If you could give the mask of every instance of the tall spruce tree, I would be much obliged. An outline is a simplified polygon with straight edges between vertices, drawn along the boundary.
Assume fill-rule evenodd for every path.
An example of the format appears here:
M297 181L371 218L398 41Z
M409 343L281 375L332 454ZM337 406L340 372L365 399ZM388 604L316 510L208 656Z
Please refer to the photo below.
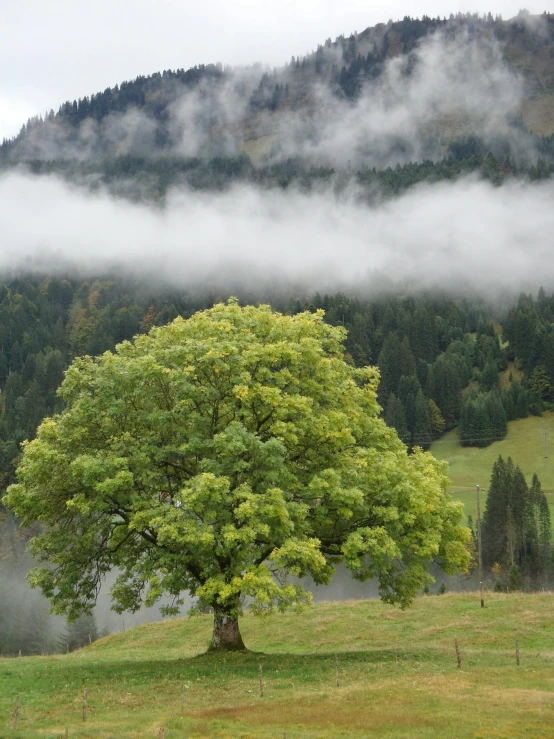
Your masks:
M483 518L482 529L482 553L484 566L490 568L495 564L504 562L506 557L507 533L507 525L508 489L510 483L508 465L500 455L493 465Z
M407 445L410 443L410 433L407 426L405 414L402 402L395 394L391 392L388 397L384 415L385 423L389 426L395 428L400 439Z
M414 406L414 422L412 438L412 445L421 447L426 450L430 447L433 437L433 432L431 410L428 402L420 388L416 396Z
M505 462L500 455L493 466L483 520L482 533L483 561L487 568L498 564L533 578L546 574L550 558L551 547L550 540L551 536L550 513L546 498L537 475L533 475L531 486L529 488L521 470L509 457Z

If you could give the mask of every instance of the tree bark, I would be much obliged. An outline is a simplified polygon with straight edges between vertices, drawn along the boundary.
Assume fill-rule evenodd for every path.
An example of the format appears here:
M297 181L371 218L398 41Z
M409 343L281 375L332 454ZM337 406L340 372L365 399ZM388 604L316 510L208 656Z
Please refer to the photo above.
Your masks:
M212 640L208 651L217 651L221 650L234 651L240 651L246 649L241 636L237 617L231 616L227 611L214 610L214 626Z

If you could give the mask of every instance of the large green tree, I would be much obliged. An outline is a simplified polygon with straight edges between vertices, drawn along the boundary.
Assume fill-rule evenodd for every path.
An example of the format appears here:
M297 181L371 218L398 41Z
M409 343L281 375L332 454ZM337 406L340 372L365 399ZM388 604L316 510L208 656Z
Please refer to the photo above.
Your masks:
M429 580L428 561L437 560L448 573L466 567L468 530L461 525L461 505L450 498L444 464L418 449L410 457L394 430L384 425L376 399L378 372L371 367L357 369L343 360L344 329L325 325L322 312L284 316L266 306L241 308L234 300L141 335L96 358L78 357L67 371L60 392L67 408L41 424L35 440L25 444L17 482L3 499L26 524L40 520L44 531L33 540L31 550L43 565L33 571L32 584L41 587L56 611L72 618L91 611L104 575L114 567L120 572L111 592L116 610L136 609L170 595L176 609L185 590L207 602L215 612L212 648L243 648L238 623L245 597L254 611L261 614L310 599L295 579L310 575L316 583L327 583L341 560L358 580L378 576L383 600L405 606Z

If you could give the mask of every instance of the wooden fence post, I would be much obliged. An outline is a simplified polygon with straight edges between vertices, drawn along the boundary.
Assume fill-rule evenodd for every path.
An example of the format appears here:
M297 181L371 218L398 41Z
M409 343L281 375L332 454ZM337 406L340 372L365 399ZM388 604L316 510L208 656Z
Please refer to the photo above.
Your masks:
M159 732L159 739L165 739L165 730L164 726L161 726Z
M457 661L457 667L460 668L462 667L462 662L458 643L457 639L454 640L456 653Z
M184 683L182 683L181 688L181 713L185 712L184 711L185 693L185 688Z
M335 669L336 683L336 687L340 686L339 666L338 657L338 656L335 652Z
M85 686L83 694L83 703L82 718L83 722L87 722L87 689Z
M516 663L519 667L520 664L520 661L519 644L517 639L515 643L516 645Z
M398 650L395 650L396 669L397 672L398 670L399 665L398 658Z
M17 729L18 718L19 712L19 695L16 696L14 711L13 718L13 730L16 731Z
M262 665L260 662L259 667L259 672L260 692L260 696L263 697L264 695L264 691L263 672Z

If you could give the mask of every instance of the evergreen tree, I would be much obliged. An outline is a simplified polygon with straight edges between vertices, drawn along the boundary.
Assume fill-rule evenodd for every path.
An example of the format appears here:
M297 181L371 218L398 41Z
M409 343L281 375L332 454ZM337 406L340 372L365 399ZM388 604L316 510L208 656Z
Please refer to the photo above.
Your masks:
M414 422L412 440L412 445L421 447L427 449L430 447L433 436L433 430L431 412L428 402L420 388L415 398L414 411Z
M509 457L505 462L500 455L493 467L483 520L482 533L483 559L485 566L492 567L496 564L509 568L517 568L512 572L519 574L523 573L534 578L546 574L550 552L550 512L537 475L533 475L531 486L528 487L522 472Z
M385 423L389 426L395 428L400 439L406 444L410 444L410 434L407 427L404 409L401 401L394 393L390 393L387 402L384 415Z
M461 407L461 386L458 372L456 358L440 355L433 365L433 390L434 394L433 399L436 403L445 421L446 429L450 429L454 427L459 419Z
M411 435L413 435L415 426L415 406L416 398L421 389L418 379L415 375L403 375L400 379L398 386L398 396L404 409L407 427Z
M484 403L489 416L493 439L496 440L501 440L506 436L507 430L507 421L505 412L499 394L496 392L491 392L486 395L484 399Z
M94 615L82 615L74 621L66 624L65 628L58 638L58 643L59 651L64 652L71 652L97 640L99 635Z
M498 387L498 372L496 364L495 362L489 359L485 365L480 377L480 382L481 388L485 391L489 391Z
M445 429L445 423L443 418L438 407L435 402L431 398L428 401L431 418L431 427L432 431L433 439L437 439L441 436Z
M496 563L502 564L506 559L507 535L507 511L509 498L510 470L507 464L500 455L493 465L482 525L482 554L484 566L490 568Z

